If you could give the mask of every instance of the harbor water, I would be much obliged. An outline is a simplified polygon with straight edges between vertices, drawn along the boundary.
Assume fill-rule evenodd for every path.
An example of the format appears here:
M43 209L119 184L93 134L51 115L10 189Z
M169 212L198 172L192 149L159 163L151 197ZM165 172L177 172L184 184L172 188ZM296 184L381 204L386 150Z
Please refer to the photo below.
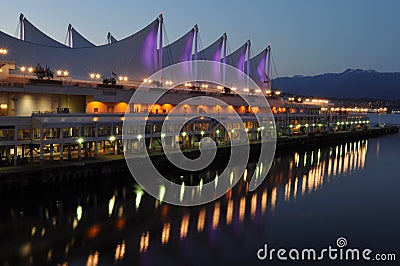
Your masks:
M1 195L0 216L0 265L211 265L252 265L260 262L256 252L266 244L272 248L298 249L309 248L321 249L330 245L335 246L338 238L345 238L349 247L363 249L367 248L379 253L395 253L400 260L400 212L400 134L312 149L301 148L275 158L269 174L263 184L253 192L248 191L249 179L257 167L250 161L245 174L234 188L221 198L211 203L195 207L178 207L161 202L148 195L135 183L129 173L120 177L99 177L99 182L92 183L83 181L56 186L28 188L24 190ZM206 169L195 178L210 179L223 169ZM400 124L400 115L386 115L386 124ZM280 264L276 257L271 261L264 261L267 265ZM371 117L371 123L377 123L375 117Z

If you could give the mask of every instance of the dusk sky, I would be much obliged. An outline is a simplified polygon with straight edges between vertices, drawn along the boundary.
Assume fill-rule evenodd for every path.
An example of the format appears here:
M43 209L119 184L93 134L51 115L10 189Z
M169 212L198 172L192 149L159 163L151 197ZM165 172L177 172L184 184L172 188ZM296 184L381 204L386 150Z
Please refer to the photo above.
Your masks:
M17 29L19 15L21 12L36 26L54 39L64 43L69 22L83 35L96 44L105 44L108 30L119 40L136 32L154 20L160 12L164 12L164 21L169 42L173 42L198 23L202 48L206 47L225 32L227 32L230 51L234 51L248 39L252 41L252 49L254 56L268 44L271 44L277 72L279 77L299 74L310 75L328 72L341 72L348 68L362 68L388 72L400 71L400 36L398 28L400 24L400 1L394 0L346 0L324 1L315 0L299 1L284 0L280 1L242 1L232 0L174 1L170 0L156 1L123 1L119 0L109 1L78 1L74 0L64 1L41 1L20 0L16 1L2 1L3 10L1 18L0 30L14 36ZM277 77L274 70L273 77Z

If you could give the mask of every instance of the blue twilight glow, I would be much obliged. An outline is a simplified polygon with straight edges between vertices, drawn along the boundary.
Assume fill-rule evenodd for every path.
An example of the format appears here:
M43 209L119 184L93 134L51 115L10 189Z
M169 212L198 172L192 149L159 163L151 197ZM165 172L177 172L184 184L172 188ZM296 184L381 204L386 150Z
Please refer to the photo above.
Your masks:
M164 12L164 19L169 41L172 42L180 37L193 25L198 24L203 49L214 41L226 31L231 52L250 38L252 42L252 50L254 55L264 49L267 43L271 44L279 76L298 74L314 74L324 72L340 72L349 67L356 68L371 68L381 71L399 71L400 63L396 56L400 41L400 37L398 33L400 1L392 0L379 1L373 0L351 0L321 1L317 0L299 1L284 0L280 1L241 1L233 0L209 1L185 1L181 0L167 1L106 1L102 0L92 1L56 1L42 0L39 5L36 1L22 0L4 3L1 19L1 30L14 36L17 28L18 18L21 11L36 26L58 41L64 43L68 23L72 24L86 37L97 45L105 44L107 32L111 32L113 36L120 40L138 31L156 18L160 12Z

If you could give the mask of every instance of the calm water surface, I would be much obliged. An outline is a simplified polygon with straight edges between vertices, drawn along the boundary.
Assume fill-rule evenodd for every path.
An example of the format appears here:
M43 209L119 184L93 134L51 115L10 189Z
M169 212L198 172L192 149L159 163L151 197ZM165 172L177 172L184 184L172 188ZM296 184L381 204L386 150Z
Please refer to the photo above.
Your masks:
M321 248L335 245L337 237L345 237L350 247L369 248L377 252L395 253L400 260L400 134L376 139L345 143L341 145L306 151L295 151L275 159L269 176L255 192L247 192L248 180L255 167L254 163L248 166L248 172L232 191L213 203L196 207L178 207L159 202L146 194L127 177L123 181L104 183L83 182L77 186L71 185L25 191L16 195L1 195L0 220L0 262L4 265L156 265L251 265L258 262L255 252L266 243L273 248ZM217 174L214 169L201 174L205 178Z

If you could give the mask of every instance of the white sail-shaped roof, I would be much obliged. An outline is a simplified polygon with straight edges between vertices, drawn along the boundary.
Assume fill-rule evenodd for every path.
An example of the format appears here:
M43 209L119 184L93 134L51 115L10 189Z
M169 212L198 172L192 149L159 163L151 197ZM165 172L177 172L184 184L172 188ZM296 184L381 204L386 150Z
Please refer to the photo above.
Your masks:
M68 28L70 36L72 39L71 47L74 48L79 48L94 47L95 45L91 42L88 40L82 35L70 24Z
M244 73L245 61L248 44L248 42L247 42L235 51L226 57L226 64L230 65L236 68L241 71L242 71L242 73L238 72L236 77L229 77L230 80L226 80L226 82L232 86L236 87L236 84L243 84L243 83L245 79ZM239 88L237 89L241 89L243 88Z
M23 17L22 21L23 25L23 29L24 41L43 45L47 46L60 47L68 47L63 44L53 39L41 31L37 28L25 17L21 14L22 18Z
M210 45L204 49L198 52L197 60L209 60L219 62L221 61L222 49L223 41L224 37L222 35L220 38Z
M116 40L118 39L114 38L114 36L109 32L108 32L107 37L107 43L110 44L118 41Z
M263 83L267 81L266 67L267 53L267 48L263 50L260 53L253 57L249 60L250 69L250 73L249 75L255 82L255 83L261 87Z
M222 36L213 43L204 49L198 52L197 59L200 60L206 60L218 62L220 63L221 61L222 49L223 44L224 36ZM209 69L208 75L212 75L212 80L216 81L219 80L222 82L222 70L219 64L215 64L212 68L213 69Z
M235 51L226 57L226 64L233 66L237 68L242 71L244 71L244 65L246 56L246 52L248 43L247 42Z
M129 80L140 80L154 73L157 69L157 38L159 22L157 18L149 25L140 31L133 35L115 43L95 47L85 48L53 47L30 43L20 40L0 31L0 44L8 49L7 59L14 60L17 66L35 66L39 63L43 66L48 65L52 70L63 69L68 70L70 74L73 78L82 78L87 79L90 73L99 73L105 77L110 77L112 72L128 76Z
M172 43L164 47L163 46L162 61L162 66L165 67L178 63L187 61L191 61L192 55L193 42L195 30L193 28L187 33L179 39Z

